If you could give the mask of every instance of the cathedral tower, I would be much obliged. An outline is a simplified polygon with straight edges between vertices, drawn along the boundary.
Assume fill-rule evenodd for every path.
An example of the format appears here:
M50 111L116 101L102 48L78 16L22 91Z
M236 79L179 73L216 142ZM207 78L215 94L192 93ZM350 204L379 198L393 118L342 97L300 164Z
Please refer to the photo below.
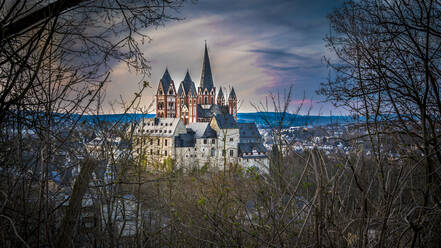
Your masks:
M167 68L166 69L160 81L156 95L156 118L176 118L176 92L173 80L172 80Z
M186 124L192 123L197 121L197 94L196 90L195 85L191 78L188 69L184 79L181 83L178 90L177 102L177 106L178 112L177 117L182 119L185 125Z
M210 62L208 54L207 44L205 42L205 48L204 55L202 72L201 77L200 86L198 89L198 98L197 103L201 105L204 108L209 108L211 105L215 104L215 99L214 101L216 89L214 86L212 75Z

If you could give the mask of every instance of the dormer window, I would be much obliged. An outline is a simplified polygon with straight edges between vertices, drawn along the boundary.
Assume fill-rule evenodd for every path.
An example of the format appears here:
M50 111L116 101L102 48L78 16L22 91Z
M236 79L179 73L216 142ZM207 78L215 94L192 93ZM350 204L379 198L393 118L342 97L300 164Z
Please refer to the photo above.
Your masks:
M173 94L173 90L171 89L170 88L169 95L172 95Z
M163 94L162 90L159 90L159 95L162 95Z

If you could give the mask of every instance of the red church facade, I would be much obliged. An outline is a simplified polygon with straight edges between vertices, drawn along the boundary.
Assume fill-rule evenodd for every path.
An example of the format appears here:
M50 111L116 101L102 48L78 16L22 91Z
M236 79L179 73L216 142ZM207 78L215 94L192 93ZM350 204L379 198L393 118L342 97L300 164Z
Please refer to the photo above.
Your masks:
M200 86L196 88L188 70L183 81L179 84L178 91L176 89L167 67L159 83L156 95L156 118L181 118L185 124L197 122L209 122L212 116L218 114L231 114L237 121L237 98L233 87L231 88L228 100L228 105L225 104L225 99L221 87L216 98L216 88L214 85L208 53L207 45L205 44L204 58L201 76Z

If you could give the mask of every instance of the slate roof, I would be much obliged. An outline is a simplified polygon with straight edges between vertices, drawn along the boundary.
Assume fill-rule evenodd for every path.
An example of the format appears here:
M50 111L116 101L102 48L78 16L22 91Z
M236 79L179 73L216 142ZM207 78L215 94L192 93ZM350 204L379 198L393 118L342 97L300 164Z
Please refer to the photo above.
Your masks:
M217 136L216 131L211 128L208 122L202 123L204 122L201 122L197 123L192 123L187 125L187 130L190 129L195 133L195 138L216 138Z
M172 80L167 68L166 69L160 81L161 84L163 89L165 92L166 94L168 90L169 88L171 83L172 85L173 81L174 80Z
M184 79L181 83L178 90L178 94L181 96L185 96L189 95L196 96L197 94L197 93L194 82L192 80L188 70L187 71L187 72Z
M225 97L223 95L222 88L219 89L221 90L219 90L217 98L219 99Z
M261 153L265 153L267 151L265 147L264 147L262 143L238 143L239 153L241 156L245 154L243 153L252 153L254 149Z
M234 90L234 87L232 87L229 95L229 101L231 99L232 100L236 100L237 99L236 94Z
M178 147L194 147L195 145L194 132L190 132L192 131L190 130L191 131L184 134L179 134L179 135L175 137L175 146Z
M214 117L220 129L235 129L239 128L236 121L234 119L230 114L215 114Z
M211 118L216 114L222 115L228 113L228 106L211 105L209 109L205 109L203 108L199 105L197 105L197 116L201 118Z
M260 139L261 137L260 133L259 132L255 123L237 123L239 127L239 130L240 138L251 138Z
M135 130L138 135L143 134L147 136L154 136L169 137L174 135L177 127L180 120L179 118L146 118L142 120L144 121L140 121L137 126Z
M204 55L202 72L201 77L200 86L202 89L203 90L206 88L210 91L214 86L211 69L210 62L208 54L208 51L206 43L205 44L205 50Z

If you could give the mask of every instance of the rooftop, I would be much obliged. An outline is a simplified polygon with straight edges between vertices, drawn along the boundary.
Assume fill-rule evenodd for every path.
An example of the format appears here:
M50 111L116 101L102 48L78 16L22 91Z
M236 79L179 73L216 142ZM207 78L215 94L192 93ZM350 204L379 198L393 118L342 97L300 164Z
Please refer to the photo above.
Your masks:
M177 118L145 118L140 121L137 126L135 130L138 134L144 134L150 136L173 136L178 125L181 119Z

